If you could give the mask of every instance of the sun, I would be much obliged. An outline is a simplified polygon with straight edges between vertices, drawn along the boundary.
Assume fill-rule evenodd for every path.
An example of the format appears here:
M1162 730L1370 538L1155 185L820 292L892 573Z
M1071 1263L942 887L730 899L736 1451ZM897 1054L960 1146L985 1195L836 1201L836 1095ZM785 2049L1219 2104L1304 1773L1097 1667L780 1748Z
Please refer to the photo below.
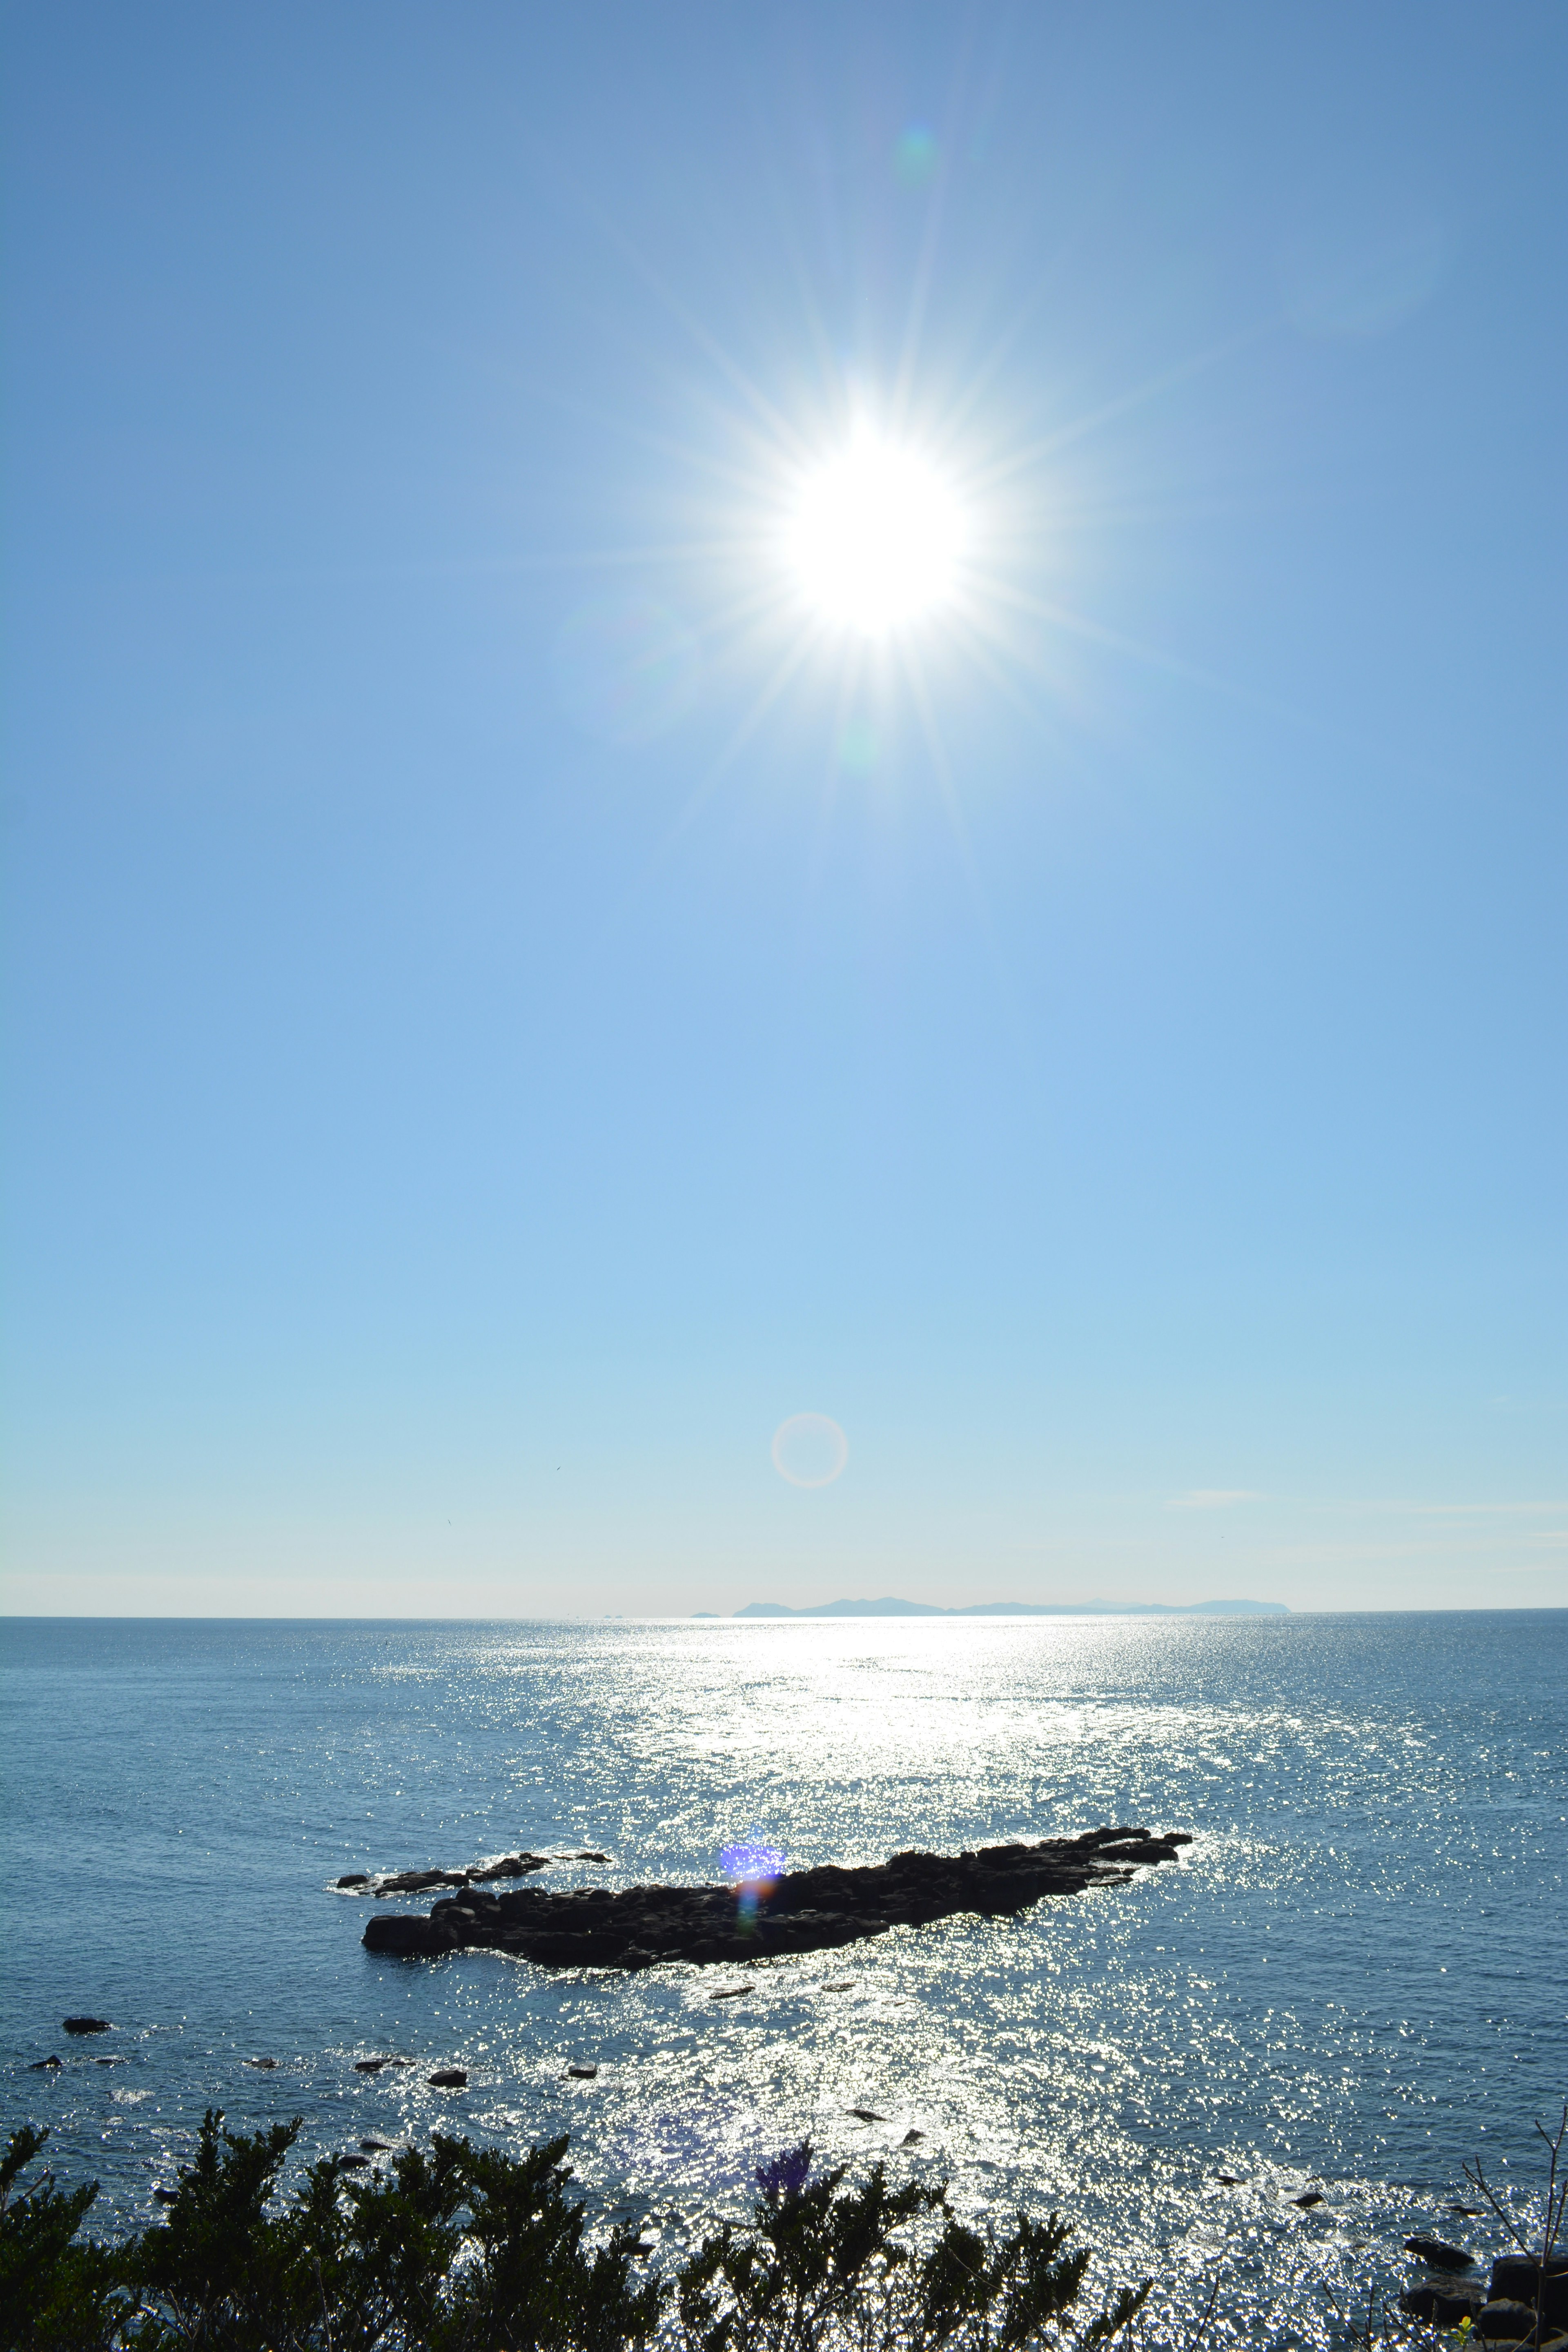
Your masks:
M938 470L920 453L865 434L802 480L786 525L786 560L809 606L823 620L875 639L948 604L956 592L965 534L960 502Z

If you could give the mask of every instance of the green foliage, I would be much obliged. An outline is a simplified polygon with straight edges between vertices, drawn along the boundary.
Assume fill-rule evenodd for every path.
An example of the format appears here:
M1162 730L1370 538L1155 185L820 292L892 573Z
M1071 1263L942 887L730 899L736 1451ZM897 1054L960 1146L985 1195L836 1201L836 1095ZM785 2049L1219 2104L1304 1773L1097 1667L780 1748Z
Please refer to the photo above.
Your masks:
M95 2247L75 2243L81 2222L98 2194L96 2183L62 2194L47 2171L30 2189L16 2193L17 2178L40 2152L48 2134L25 2126L13 2134L0 2165L0 2352L92 2352L112 2342L123 2305L111 2259Z
M920 2347L934 2352L1012 2352L1061 2341L1060 2325L1079 2300L1088 2253L1066 2252L1068 2231L1055 2215L1041 2224L1021 2215L1005 2233L970 2229L950 2209L945 2186L890 2188L879 2164L863 2183L844 2190L845 2167L782 2191L769 2187L780 2167L758 2174L765 2188L749 2232L725 2225L676 2274L676 2310L687 2352L816 2352L829 2345L866 2352ZM1142 2308L1152 2284L1147 2281L1089 2323L1074 2340L1085 2347L1108 2343ZM941 2221L940 2232L924 2252L918 2251L921 2216Z
M564 2137L514 2156L439 2135L365 2179L330 2158L310 2167L285 2197L279 2181L300 2124L237 2136L210 2109L163 2221L109 2249L78 2241L97 2187L60 2194L49 2175L24 2194L15 2186L47 2135L21 2129L0 2167L0 2352L621 2352L667 2334L682 2352L1010 2352L1053 2345L1081 2289L1087 2257L1070 2252L1058 2220L980 2234L952 2214L943 2187L890 2186L882 2165L851 2186L842 2167L811 2180L808 2146L765 2168L752 2227L723 2226L668 2281L646 2273L636 2231L624 2227L588 2245L584 2208L570 2199ZM1105 2342L1142 2306L1147 2285L1097 2317L1076 2339L1084 2348Z

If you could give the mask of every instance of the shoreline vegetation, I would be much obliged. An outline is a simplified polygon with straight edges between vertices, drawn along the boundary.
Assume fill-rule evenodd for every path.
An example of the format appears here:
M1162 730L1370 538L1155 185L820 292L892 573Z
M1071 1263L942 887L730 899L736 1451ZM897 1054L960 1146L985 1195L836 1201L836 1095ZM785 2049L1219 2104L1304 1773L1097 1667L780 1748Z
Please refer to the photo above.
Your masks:
M816 2169L809 2139L758 2167L752 2220L696 2233L680 2261L659 2263L645 2225L624 2221L591 2236L585 2206L571 2199L566 2135L511 2155L437 2132L428 2147L377 2147L380 2159L327 2156L280 2189L300 2119L247 2134L227 2131L221 2110L207 2109L193 2159L160 2196L162 2220L110 2243L81 2237L98 2184L61 2191L47 2170L24 2182L49 2135L28 2125L13 2133L0 2166L0 2352L1090 2352L1120 2342L1138 2352L1153 2280L1121 2285L1097 2310L1081 2309L1090 2257L1058 2213L969 2225L950 2205L946 2183L890 2182L883 2163L852 2182L846 2165ZM1489 2289L1464 2283L1478 2263L1464 2249L1421 2238L1405 2243L1427 2277L1394 2305L1369 2289L1363 2316L1336 2308L1338 2339L1349 2347L1447 2343L1557 2352L1568 2344L1568 2263L1559 2252L1568 2191L1561 2177L1568 2107L1555 2137L1537 2126L1550 2156L1539 2230L1526 2232L1477 2166L1466 2177L1519 2249L1492 2263ZM1222 2268L1181 2352L1233 2341L1221 2307Z

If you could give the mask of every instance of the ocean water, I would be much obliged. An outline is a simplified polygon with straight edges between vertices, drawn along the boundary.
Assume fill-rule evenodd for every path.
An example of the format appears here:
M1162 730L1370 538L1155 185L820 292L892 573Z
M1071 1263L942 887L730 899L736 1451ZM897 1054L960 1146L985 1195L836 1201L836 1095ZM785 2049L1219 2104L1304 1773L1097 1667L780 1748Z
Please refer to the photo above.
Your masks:
M1222 2273L1212 2339L1286 2346L1339 2341L1336 2304L1410 2274L1398 2242L1420 2228L1489 2251L1496 2229L1451 2215L1475 2156L1518 2198L1538 2179L1533 2121L1555 2119L1568 2086L1568 1612L1238 1620L426 1624L8 1621L3 1630L5 1946L0 2042L8 2120L47 2123L58 2176L101 2180L99 2221L148 2220L209 2104L240 2128L299 2115L305 2156L455 2126L509 2144L564 2131L595 2212L636 2212L670 2252L708 2215L744 2208L756 2162L809 2134L822 2158L946 2178L965 2210L1058 2208L1076 2221L1105 2283L1156 2277L1151 2341L1178 2341ZM487 1953L412 1964L367 1955L358 1940L370 1902L330 1890L341 1872L462 1864L516 1849L603 1848L611 1864L561 1864L535 1885L713 1879L721 1845L757 1830L802 1864L1052 1834L1118 1821L1194 1832L1184 1863L1000 1922L961 1917L836 1951L731 1969L552 1974ZM59 2020L84 2010L113 2020L111 2035L68 2041ZM434 2092L425 2078L439 2063L468 2068L466 2094ZM418 2063L365 2077L353 2061L387 2053Z

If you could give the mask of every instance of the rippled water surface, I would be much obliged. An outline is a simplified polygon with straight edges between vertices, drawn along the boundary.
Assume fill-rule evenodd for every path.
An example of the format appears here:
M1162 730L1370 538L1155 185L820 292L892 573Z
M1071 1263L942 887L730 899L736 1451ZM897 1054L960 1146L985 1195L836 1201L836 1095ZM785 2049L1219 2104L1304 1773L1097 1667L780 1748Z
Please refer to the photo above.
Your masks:
M1166 2335L1224 2271L1222 2334L1255 2343L1332 2340L1331 2292L1400 2273L1399 2239L1433 2225L1485 2249L1488 2231L1448 2215L1478 2150L1502 2179L1532 2179L1531 2123L1560 2106L1568 2080L1568 1612L1246 1620L361 1625L10 1621L4 1630L8 1926L3 2023L8 2119L48 2122L59 2173L102 2179L101 2215L147 2218L209 2102L238 2126L300 2114L308 2154L450 2125L510 2141L570 2129L579 2177L595 2204L654 2213L674 2244L686 2220L743 2201L757 2160L809 2133L823 2156L951 2178L959 2202L1067 2210L1118 2280L1153 2272ZM460 1864L518 1848L603 1847L612 1865L562 1864L539 1885L714 1878L720 1845L758 1830L802 1864L1048 1834L1115 1821L1195 1832L1184 1864L997 1923L968 1917L742 1969L552 1975L489 1954L398 1963L360 1948L366 1901L328 1891L342 1871ZM113 2020L112 2035L68 2042L59 2019L86 2010ZM437 2063L468 2069L465 2095L426 2086ZM365 2077L353 2060L385 2053L419 2062ZM58 2050L58 2074L26 2071Z

